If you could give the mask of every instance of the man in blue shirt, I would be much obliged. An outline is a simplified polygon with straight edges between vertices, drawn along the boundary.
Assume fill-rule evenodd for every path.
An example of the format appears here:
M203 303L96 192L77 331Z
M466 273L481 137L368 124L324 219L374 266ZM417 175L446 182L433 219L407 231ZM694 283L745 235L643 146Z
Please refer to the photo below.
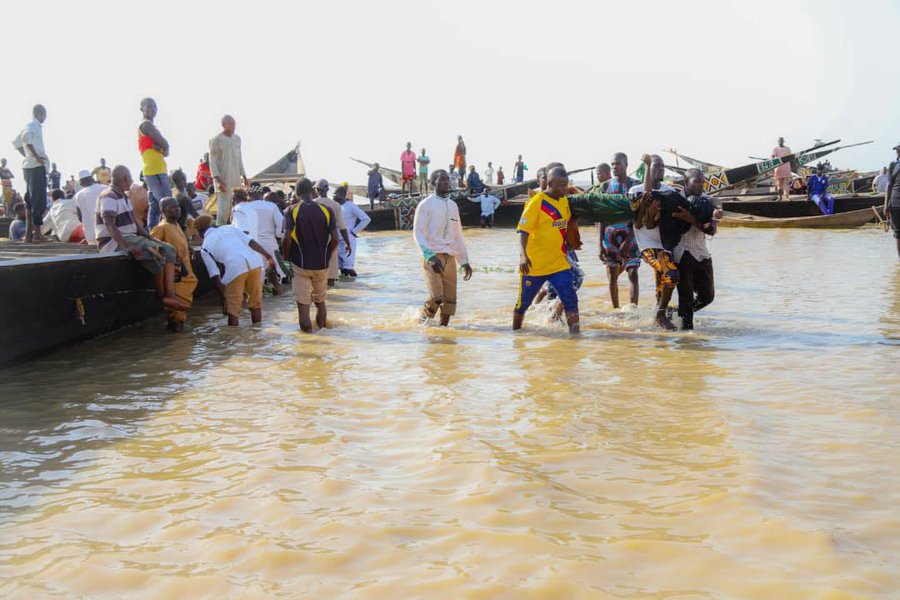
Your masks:
M380 168L379 163L374 163L373 167L368 173L367 195L370 201L370 209L374 209L376 200L381 201L381 197L384 189L383 178L379 170Z
M808 188L808 198L818 206L824 215L829 215L834 213L834 197L827 191L829 184L828 177L824 175L824 170L822 165L817 165L817 174L810 177L807 184Z
M467 185L470 194L481 194L484 189L484 186L479 175L476 170L474 165L469 166L469 173L467 179Z

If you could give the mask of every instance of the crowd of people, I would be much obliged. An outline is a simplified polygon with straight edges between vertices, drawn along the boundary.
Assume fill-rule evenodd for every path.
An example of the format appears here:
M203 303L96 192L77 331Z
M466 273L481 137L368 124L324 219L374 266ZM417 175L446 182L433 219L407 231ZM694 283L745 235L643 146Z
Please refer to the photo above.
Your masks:
M357 238L371 218L353 202L346 182L329 198L330 182L302 177L287 194L248 180L234 118L225 114L192 183L182 170L168 171L169 143L154 123L158 108L152 97L140 102L141 119L137 134L142 163L141 184L136 184L127 166L107 167L103 159L95 170L82 169L72 190L60 189L59 171L48 160L41 129L48 113L42 105L33 107L33 117L13 143L22 156L26 195L21 203L4 182L4 200L17 217L10 230L10 238L41 241L51 232L60 241L95 244L101 252L126 251L151 274L171 331L182 331L198 280L192 264L191 245L199 245L202 263L219 295L229 325L237 326L244 305L254 323L261 321L263 289L268 284L274 294L290 281L302 331L313 332L312 305L316 306L315 325L322 329L327 323L326 294L340 276L355 277ZM705 174L698 169L687 169L681 192L663 182L665 164L659 155L644 155L637 180L628 175L628 156L619 151L596 169L598 184L584 193L570 186L568 173L562 163L552 163L537 170L538 188L525 203L517 229L520 245L518 292L511 327L520 330L528 307L547 298L556 304L552 312L567 323L570 333L579 333L578 291L585 276L576 253L583 248L577 222L579 216L598 222L598 251L607 271L611 304L619 308L618 277L627 273L631 305L639 302L638 268L646 262L655 276L655 323L663 329L674 330L670 305L676 288L682 329L694 329L694 314L714 301L715 291L712 259L705 240L714 235L721 211L704 192ZM457 277L460 269L466 282L473 276L455 197L481 203L482 227L489 227L500 200L490 194L472 165L467 165L465 145L460 135L453 164L428 175L429 160L424 149L417 157L410 142L401 156L403 183L411 193L415 181L434 190L415 206L412 229L423 258L422 266L428 295L421 309L423 321L438 317L445 327L457 310ZM897 233L900 205L900 144L897 159L886 171L885 206ZM810 179L810 191L820 205L827 205L827 180L820 171ZM516 179L523 179L526 168L520 155L515 167ZM468 166L467 194L455 193ZM8 182L14 177L2 160L0 178ZM370 173L369 188L380 171L377 163ZM780 191L788 184L776 173ZM492 165L484 180L492 182Z

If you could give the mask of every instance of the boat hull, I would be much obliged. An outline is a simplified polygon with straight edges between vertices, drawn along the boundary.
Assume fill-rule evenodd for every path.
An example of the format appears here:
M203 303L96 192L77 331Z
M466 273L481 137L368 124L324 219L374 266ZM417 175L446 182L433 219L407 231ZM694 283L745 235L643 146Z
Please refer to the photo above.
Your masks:
M779 228L796 228L819 229L852 228L860 227L877 219L875 212L871 207L864 209L828 215L788 218L772 218L726 212L724 217L719 223L719 227Z
M781 201L766 199L723 199L722 206L724 211L762 217L775 218L790 218L820 216L821 212L817 205L810 201L805 197ZM834 208L835 213L841 213L855 211L883 205L883 195L858 195L836 196Z

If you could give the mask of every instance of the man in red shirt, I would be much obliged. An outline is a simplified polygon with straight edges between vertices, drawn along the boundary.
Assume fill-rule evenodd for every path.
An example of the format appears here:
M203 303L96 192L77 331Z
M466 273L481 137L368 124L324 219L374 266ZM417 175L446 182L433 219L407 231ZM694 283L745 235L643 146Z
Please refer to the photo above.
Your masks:
M209 154L205 153L199 164L196 175L195 184L195 189L203 193L206 193L212 184L212 177L209 162Z

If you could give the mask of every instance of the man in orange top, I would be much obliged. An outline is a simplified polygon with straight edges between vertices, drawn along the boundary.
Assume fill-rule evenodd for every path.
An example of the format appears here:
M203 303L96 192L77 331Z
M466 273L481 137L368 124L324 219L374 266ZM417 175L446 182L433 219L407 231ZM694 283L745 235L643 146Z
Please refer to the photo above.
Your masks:
M461 135L458 137L458 141L454 155L454 165L459 175L460 181L465 181L467 164L466 161L466 152L467 152L465 144Z

